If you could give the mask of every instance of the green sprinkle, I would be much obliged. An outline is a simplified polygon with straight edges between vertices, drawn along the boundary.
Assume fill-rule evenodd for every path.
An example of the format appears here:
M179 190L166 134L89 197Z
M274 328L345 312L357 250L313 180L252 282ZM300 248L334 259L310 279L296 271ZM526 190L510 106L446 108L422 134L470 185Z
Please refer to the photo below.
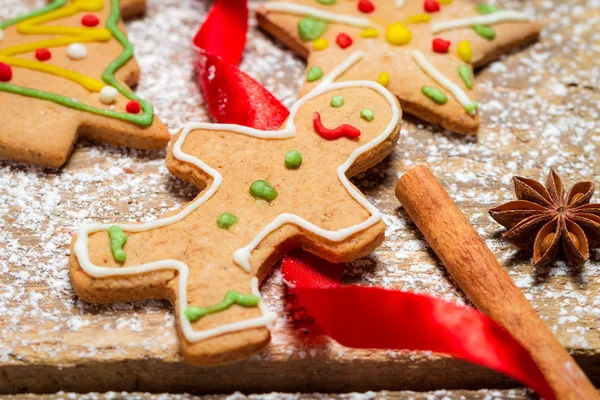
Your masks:
M302 18L298 23L298 31L300 38L304 41L312 41L321 37L328 27L327 22L310 17Z
M323 71L321 67L317 66L313 66L308 70L307 75L307 82L311 82L315 81L319 79L323 76Z
M436 103L441 105L447 103L448 98L447 97L444 93L432 87L426 86L421 87L421 92Z
M238 219L234 214L225 212L227 213L222 213L217 219L217 226L222 229L228 229L234 224L238 221Z
M470 114L473 114L478 108L478 102L472 101L469 105L465 106L465 110Z
M258 180L254 181L250 187L249 192L254 198L266 200L266 201L270 202L276 199L279 193L267 182L263 180Z
M319 4L328 5L332 5L336 4L336 0L316 0Z
M473 87L473 82L472 80L473 76L471 68L467 65L460 65L458 68L458 73L465 85L468 89L472 89Z
M121 263L125 262L126 258L126 254L123 248L127 241L127 237L123 230L117 226L112 226L108 228L108 232L110 239L110 245L111 251L116 262Z
M295 169L299 168L302 162L302 156L300 152L296 150L292 150L288 152L287 152L285 156L285 163L286 167L291 169Z
M493 40L495 38L496 34L495 30L492 27L480 25L473 25L472 27L475 32L482 37L489 40Z
M476 11L481 14L485 15L494 13L500 11L496 6L484 3L478 3L480 4L476 4Z
M227 292L223 301L212 306L207 307L189 306L186 309L184 313L186 317L190 322L194 322L209 314L211 314L224 311L234 304L244 307L255 307L259 304L260 300L259 296L243 294L236 291L232 290Z
M343 97L341 96L335 96L331 98L331 102L330 103L332 107L337 108L341 107L343 106L345 102Z
M366 109L362 109L360 113L361 118L365 120L370 122L371 121L374 119L374 114L372 110L364 108Z

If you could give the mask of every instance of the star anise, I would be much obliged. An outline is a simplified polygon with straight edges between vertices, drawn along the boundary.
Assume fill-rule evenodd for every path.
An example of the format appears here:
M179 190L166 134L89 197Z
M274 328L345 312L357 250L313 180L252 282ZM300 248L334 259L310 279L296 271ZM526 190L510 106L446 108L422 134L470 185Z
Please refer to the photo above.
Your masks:
M565 197L562 180L555 171L551 169L546 183L546 187L534 180L521 177L513 177L517 200L489 210L490 215L499 223L508 229L502 237L523 250L532 249L536 266L544 266L555 260L561 248L565 259L570 264L576 266L583 265L589 258L589 248L600 244L600 204L589 204L595 189L593 182L585 181L576 183Z

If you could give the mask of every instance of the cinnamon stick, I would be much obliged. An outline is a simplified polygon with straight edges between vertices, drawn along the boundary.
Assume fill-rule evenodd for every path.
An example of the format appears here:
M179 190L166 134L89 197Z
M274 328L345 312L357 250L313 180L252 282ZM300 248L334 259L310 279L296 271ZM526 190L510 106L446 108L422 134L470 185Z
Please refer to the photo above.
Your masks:
M396 186L396 195L409 215L459 286L478 308L508 330L531 354L543 373L559 400L576 399L600 399L595 389L574 360L555 338L519 289L513 282L487 246L441 185L426 166L417 166L403 175Z

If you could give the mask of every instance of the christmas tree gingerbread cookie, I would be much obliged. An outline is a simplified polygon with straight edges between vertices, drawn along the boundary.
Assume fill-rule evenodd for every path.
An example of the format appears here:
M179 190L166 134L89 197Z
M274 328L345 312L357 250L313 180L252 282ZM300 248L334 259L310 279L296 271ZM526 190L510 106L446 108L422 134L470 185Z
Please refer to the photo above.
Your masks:
M167 129L155 115L151 104L137 97L129 88L138 82L140 75L139 67L133 58L133 49L124 32L120 17L120 7L128 17L140 13L144 7L144 0L106 0L54 0L44 7L13 19L0 22L0 119L4 122L0 134L0 158L16 160L51 167L59 167L66 162L78 137L83 137L113 144L145 149L160 149L167 145L170 137Z
M201 123L189 125L177 135L169 150L167 165L172 174L205 188L195 200L177 212L150 223L138 224L97 224L83 226L74 240L70 268L74 289L83 300L95 303L109 303L158 298L167 299L174 305L183 356L190 363L206 366L222 364L246 358L265 347L270 339L268 327L275 317L262 303L258 286L278 259L293 248L304 248L332 262L349 262L367 255L383 241L385 226L378 211L347 178L377 164L392 151L398 141L401 111L396 98L381 85L368 81L332 82L341 74L361 59L363 54L355 53L292 107L290 116L280 131L262 131L235 125Z
M369 54L364 60L343 76L343 80L366 79L376 81L385 86L398 97L404 111L431 123L438 124L457 133L477 134L479 122L477 111L478 105L473 92L473 68L478 68L496 59L502 54L537 39L541 28L523 13L501 9L485 4L476 4L460 0L387 0L383 1L365 0L292 0L284 2L269 1L257 9L258 25L309 60L304 92L317 85L322 74L329 71L350 52L360 50Z

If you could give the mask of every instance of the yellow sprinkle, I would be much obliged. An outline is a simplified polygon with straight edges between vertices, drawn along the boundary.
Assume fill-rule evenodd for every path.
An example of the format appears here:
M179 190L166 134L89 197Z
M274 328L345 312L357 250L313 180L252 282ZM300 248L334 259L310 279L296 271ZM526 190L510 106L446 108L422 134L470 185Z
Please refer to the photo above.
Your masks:
M328 40L326 39L320 38L313 40L313 48L318 51L321 50L328 48Z
M443 5L447 5L451 4L453 0L439 0L439 3Z
M379 36L379 31L376 29L371 28L367 29L363 29L365 30L361 31L360 36L363 38L375 38Z
M390 77L388 73L386 72L381 72L378 77L377 80L378 83L385 87L389 84L390 81Z
M424 13L420 13L422 14L415 14L408 17L407 20L410 23L427 23L431 21L431 15Z
M460 42L459 43L457 47L457 54L460 59L465 62L468 63L471 61L472 57L472 51L471 46L469 42L465 40L464 40Z
M393 23L386 28L386 40L391 44L397 46L405 45L411 42L412 38L411 31L402 24L400 23Z

